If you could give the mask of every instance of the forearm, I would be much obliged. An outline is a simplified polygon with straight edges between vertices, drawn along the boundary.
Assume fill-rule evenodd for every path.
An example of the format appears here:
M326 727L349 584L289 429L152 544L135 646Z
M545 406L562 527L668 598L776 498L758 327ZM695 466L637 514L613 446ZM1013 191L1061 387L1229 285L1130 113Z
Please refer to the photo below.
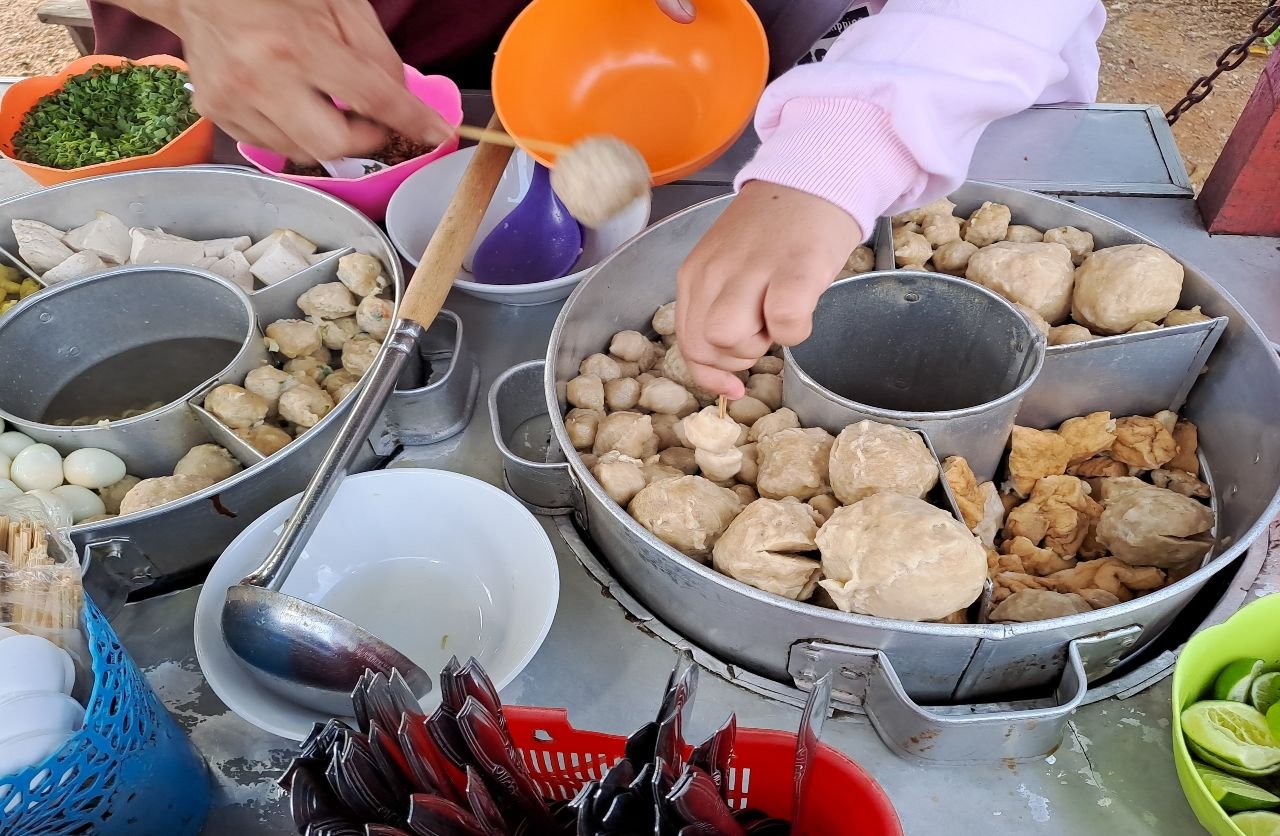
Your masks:
M821 64L796 67L767 89L756 118L763 144L756 158L740 174L738 183L759 179L804 190L842 206L866 230L882 212L900 211L946 193L964 179L977 139L991 122L1049 98L1091 99L1096 91L1097 55L1093 45L1106 17L1098 0L1058 0L1028 5L1022 0L889 0L882 12L849 28Z
M97 0L103 4L117 7L139 17L171 30L176 29L181 19L181 8L184 0Z

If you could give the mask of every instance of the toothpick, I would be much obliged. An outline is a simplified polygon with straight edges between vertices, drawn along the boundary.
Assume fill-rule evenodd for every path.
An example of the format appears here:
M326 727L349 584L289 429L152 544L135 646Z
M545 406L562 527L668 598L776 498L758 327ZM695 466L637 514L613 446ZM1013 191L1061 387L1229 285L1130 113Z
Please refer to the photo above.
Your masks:
M722 421L727 417L727 400L723 394L718 397L718 407L719 417Z

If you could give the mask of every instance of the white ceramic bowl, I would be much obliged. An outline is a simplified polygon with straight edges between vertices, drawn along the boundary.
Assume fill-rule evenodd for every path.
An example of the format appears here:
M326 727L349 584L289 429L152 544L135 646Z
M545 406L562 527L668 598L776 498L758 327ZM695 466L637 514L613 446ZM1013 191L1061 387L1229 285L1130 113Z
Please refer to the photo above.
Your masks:
M408 656L434 677L450 656L479 658L498 689L507 685L531 660L550 629L558 603L559 579L554 550L540 523L517 501L491 484L447 471L395 468L347 477L281 590L332 610L376 634ZM212 568L199 597L195 617L195 649L206 679L227 706L247 721L278 736L301 741L323 715L283 699L261 688L226 648L219 624L226 589L256 567L274 544L277 531L298 503L295 495L253 522L231 543ZM433 709L439 698L437 688L423 700L423 709Z
M476 249L490 231L518 205L531 181L534 163L525 153L516 151L507 167L454 284L457 289L475 297L508 305L523 306L544 304L566 298L595 265L647 226L651 210L649 197L641 198L598 230L584 228L583 253L568 275L550 281L516 285L497 285L477 283L468 270ZM467 147L428 164L405 180L392 196L387 212L386 225L389 236L402 257L415 266L440 220L475 150Z

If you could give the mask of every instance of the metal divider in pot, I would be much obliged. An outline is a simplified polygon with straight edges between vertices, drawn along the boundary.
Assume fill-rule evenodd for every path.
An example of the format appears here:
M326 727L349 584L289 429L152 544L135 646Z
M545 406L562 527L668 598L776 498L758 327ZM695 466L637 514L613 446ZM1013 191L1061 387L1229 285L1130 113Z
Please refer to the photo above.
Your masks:
M24 300L0 321L0 350L5 355L7 372L0 381L0 417L33 438L66 451L87 447L106 449L124 459L135 475L146 477L170 474L175 463L192 447L210 440L207 432L185 402L212 381L244 373L267 360L251 306L244 292L224 278L193 268L148 266L122 268L60 285Z
M994 477L1024 397L1034 383L1044 361L1044 338L1025 317L999 295L970 282L942 274L908 271L889 271L863 274L834 283L819 301L808 340L784 351L784 402L808 424L821 426L835 435L852 422L868 420L924 431L941 457L963 456L981 481Z

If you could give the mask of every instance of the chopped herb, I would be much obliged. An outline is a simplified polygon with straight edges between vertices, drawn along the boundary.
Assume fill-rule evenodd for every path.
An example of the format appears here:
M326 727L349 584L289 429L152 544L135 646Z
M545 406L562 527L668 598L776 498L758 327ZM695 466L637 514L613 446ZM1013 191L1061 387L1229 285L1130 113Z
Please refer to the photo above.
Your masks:
M70 169L155 153L197 121L199 116L192 106L187 73L172 67L142 66L127 63L114 68L97 65L82 74L69 78L61 89L44 97L26 114L12 141L17 158L22 161L60 169Z

